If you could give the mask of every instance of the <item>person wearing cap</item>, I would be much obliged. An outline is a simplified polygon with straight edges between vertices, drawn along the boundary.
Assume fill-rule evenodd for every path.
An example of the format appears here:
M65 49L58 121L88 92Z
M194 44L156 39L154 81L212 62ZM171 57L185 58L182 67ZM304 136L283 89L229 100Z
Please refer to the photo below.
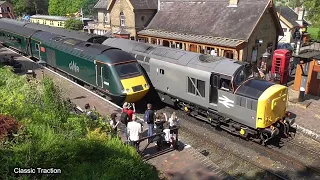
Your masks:
M112 113L111 116L110 125L112 129L112 134L116 136L117 134L117 127L119 123L120 122L116 120L117 116L117 113Z
M132 117L135 112L135 104L133 103L128 103L127 106L127 111L126 111L128 115L129 119L129 121L132 121Z

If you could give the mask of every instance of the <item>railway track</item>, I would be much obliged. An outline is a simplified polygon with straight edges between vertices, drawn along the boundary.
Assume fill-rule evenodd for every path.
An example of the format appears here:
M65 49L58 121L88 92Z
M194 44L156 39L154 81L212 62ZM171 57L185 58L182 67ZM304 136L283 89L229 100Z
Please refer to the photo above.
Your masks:
M184 127L181 127L179 135L186 141L191 143L194 148L198 150L203 154L213 160L217 165L236 178L254 179L257 180L261 179L262 180L277 180L275 179L283 180L287 180L287 177L267 169L260 165L259 163L250 161L245 158L240 154L235 153L229 150L224 146L213 141L209 138L207 139L195 132L189 133L191 129ZM210 152L210 157L209 155Z
M253 142L244 140L235 136L231 135L224 131L218 131L216 130L206 123L194 119L194 118L178 113L178 114L183 120L180 132L180 137L186 142L191 143L189 144L200 151L206 150L212 152L212 161L216 163L220 166L227 172L231 172L231 175L236 177L240 174L246 176L246 174L256 173L253 177L249 175L249 179L311 179L320 180L320 169L319 171L320 163L320 153L315 150L306 148L291 141L281 148L273 148L265 147ZM227 156L232 156L233 163L223 158ZM170 113L174 110L168 107L165 111ZM220 153L220 158L215 157L217 153L217 148ZM304 158L308 155L308 158Z

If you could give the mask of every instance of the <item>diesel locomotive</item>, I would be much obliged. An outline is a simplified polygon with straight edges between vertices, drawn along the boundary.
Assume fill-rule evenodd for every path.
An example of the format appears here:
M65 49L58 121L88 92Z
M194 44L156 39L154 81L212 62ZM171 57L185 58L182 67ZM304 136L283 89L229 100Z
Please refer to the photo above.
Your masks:
M230 59L201 54L144 43L115 38L108 38L103 44L121 49L132 54L138 61L146 71L152 84L163 102L171 105L176 106L185 111L190 115L206 121L231 133L246 138L256 140L263 144L279 134L288 134L289 127L294 123L294 119L289 117L286 110L288 95L288 87L272 83L264 80L253 78L252 68L249 64Z
M62 72L70 78L77 81L80 84L89 86L95 90L106 95L109 99L118 104L125 102L137 102L145 96L149 90L149 85L146 80L146 77L141 67L132 55L117 48L98 44L94 44L89 42L54 34L52 33L20 26L18 24L8 23L4 21L0 21L0 41L3 45L11 48L30 57L35 58Z

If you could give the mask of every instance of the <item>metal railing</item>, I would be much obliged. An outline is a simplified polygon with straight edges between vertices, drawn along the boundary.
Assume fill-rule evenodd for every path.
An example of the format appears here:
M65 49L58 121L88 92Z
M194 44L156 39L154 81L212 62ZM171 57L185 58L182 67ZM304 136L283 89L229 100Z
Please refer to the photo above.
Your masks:
M141 157L146 160L156 157L174 150L177 150L179 147L179 140L178 136L179 128L178 127L170 129L171 132L170 132L171 136L175 136L174 140L172 140L172 146L165 148L165 137L164 139L165 132L163 132L157 133L151 136L148 136L141 138L137 141L132 142L131 146L132 145L134 146ZM145 151L147 150L151 143L154 143L157 142L157 146L158 146L157 150L159 150L155 153L151 154L146 154ZM140 143L147 140L148 140L147 144L140 150ZM173 131L175 131L175 133L171 133Z

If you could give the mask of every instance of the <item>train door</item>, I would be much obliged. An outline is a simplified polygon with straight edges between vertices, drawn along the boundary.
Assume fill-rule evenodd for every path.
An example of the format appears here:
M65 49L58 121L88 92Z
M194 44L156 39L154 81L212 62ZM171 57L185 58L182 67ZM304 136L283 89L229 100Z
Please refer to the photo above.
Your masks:
M218 102L218 96L219 80L219 75L217 74L212 73L211 75L210 82L210 94L209 92L210 96L209 101L210 105L215 106L217 106Z
M26 47L25 45L26 50L26 54L30 56L31 56L31 46L30 39L26 38L25 39L25 43Z
M103 64L98 61L94 61L95 65L96 82L97 87L101 88L105 87L103 85L104 80L103 82L103 76L104 72L103 74L104 69L103 68L104 64Z

